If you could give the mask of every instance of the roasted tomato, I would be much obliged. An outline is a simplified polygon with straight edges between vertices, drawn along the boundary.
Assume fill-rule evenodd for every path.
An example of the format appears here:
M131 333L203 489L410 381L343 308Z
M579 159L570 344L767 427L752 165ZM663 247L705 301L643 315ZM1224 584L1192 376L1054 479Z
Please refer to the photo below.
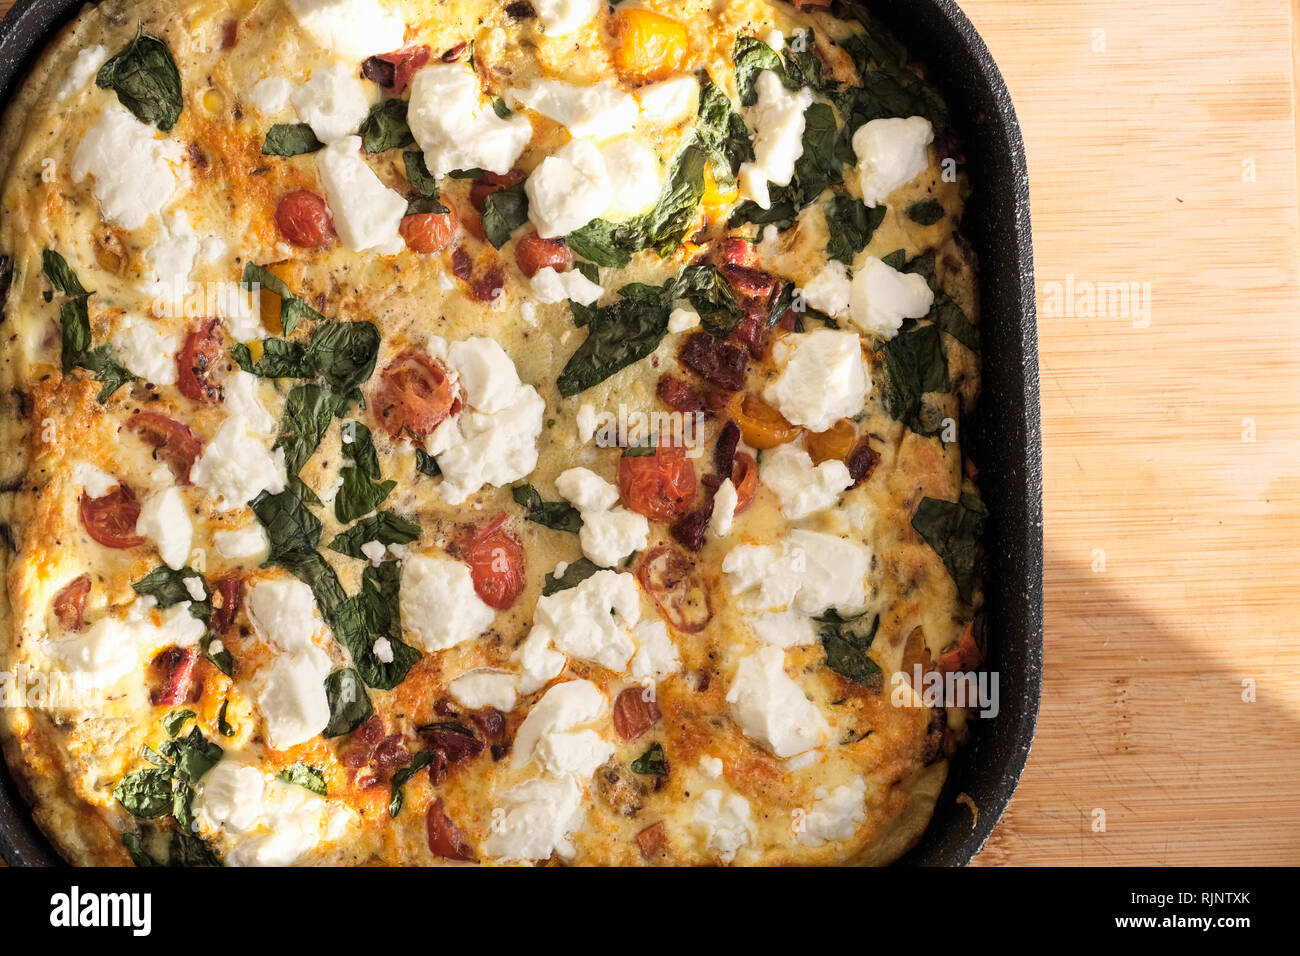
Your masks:
M140 504L132 490L124 484L120 484L103 496L94 498L83 492L80 501L80 513L83 524L91 537L100 544L114 549L127 549L144 543L145 539L136 533L136 524L141 509Z
M630 741L640 737L659 721L661 713L654 699L649 699L645 688L637 686L627 688L620 693L614 704L612 718L616 730L622 739Z
M947 673L952 673L973 671L979 668L985 659L986 643L986 629L985 618L981 615L966 625L957 642L947 648L940 654L938 662L940 669Z
M696 495L696 474L693 464L682 447L661 444L652 454L624 455L620 460L618 477L620 490L623 500L630 509L656 521L672 521L689 511Z
M431 55L429 47L422 45L408 47L389 53L372 56L362 62L362 75L393 95L398 97L406 89L417 70L429 62Z
M324 198L307 189L297 189L285 195L278 204L275 215L275 220L280 233L292 244L301 248L315 249L328 244L336 235L331 212Z
M459 861L469 861L475 858L463 832L457 828L446 813L442 799L438 797L429 805L426 820L428 845L431 852L438 857Z
M761 450L767 450L789 442L798 437L800 429L792 424L775 408L756 394L747 394L733 398L727 409L739 426L743 439L748 445Z
M476 535L467 551L466 557L471 569L476 594L488 605L499 610L509 609L524 588L524 551L518 539L503 527L509 516L502 515L490 523Z
M423 213L405 216L401 221L399 230L407 245L412 251L423 254L431 254L441 251L450 244L456 232L458 220L453 207L447 205L448 211L444 213Z
M418 439L428 435L444 420L460 409L459 390L451 379L445 365L421 351L408 350L395 358L381 374L372 398L372 407L381 424L391 436L398 437L404 433Z
M805 447L815 465L830 460L845 461L853 450L857 442L857 431L852 419L841 419L824 432L816 433L806 433Z
M70 631L80 631L83 625L85 604L91 588L91 578L83 573L58 591L52 601L52 610L60 625Z
M657 856L665 847L667 840L666 827L664 821L660 820L637 833L635 838L640 852L644 859L650 860Z
M218 636L223 636L229 629L242 602L242 577L236 572L232 572L217 580L211 596L212 610L210 625L213 632Z
M573 266L574 256L571 250L563 241L555 239L544 239L535 232L529 232L518 239L515 248L515 261L526 277L533 278L541 269L549 266L557 272L565 272Z
M212 320L189 332L177 357L178 375L177 386L181 393L192 400L205 403L214 403L221 399L221 388L211 380L215 370L222 359L222 347L217 320Z
M739 514L750 506L757 492L758 482L758 466L754 457L744 452L736 452L730 478L737 493L737 502L734 513Z
M174 419L156 412L141 411L133 414L126 422L127 429L137 434L148 444L154 448L154 458L166 464L179 484L190 485L190 470L202 451L203 442L188 426Z
M670 624L679 630L694 634L707 626L712 615L709 595L691 560L673 545L663 544L648 552L640 563L636 573L638 579Z
M173 646L162 651L152 660L148 668L148 676L151 687L149 700L156 706L173 706L190 700L197 696L198 688L193 685L193 670L198 658L195 648L184 648Z
M475 209L481 211L487 196L498 191L513 187L524 180L525 174L520 170L511 170L504 174L498 174L486 172L479 178L474 181L469 194L471 202Z

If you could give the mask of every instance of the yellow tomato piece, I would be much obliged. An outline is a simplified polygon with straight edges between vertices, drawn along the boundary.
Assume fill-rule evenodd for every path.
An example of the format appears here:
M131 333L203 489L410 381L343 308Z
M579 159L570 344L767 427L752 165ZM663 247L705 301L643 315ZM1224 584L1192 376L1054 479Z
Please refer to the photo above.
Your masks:
M664 79L682 69L688 55L688 39L686 29L675 20L651 11L640 9L631 9L617 12L614 18L613 30L617 43L614 57L616 67L624 79L648 82Z

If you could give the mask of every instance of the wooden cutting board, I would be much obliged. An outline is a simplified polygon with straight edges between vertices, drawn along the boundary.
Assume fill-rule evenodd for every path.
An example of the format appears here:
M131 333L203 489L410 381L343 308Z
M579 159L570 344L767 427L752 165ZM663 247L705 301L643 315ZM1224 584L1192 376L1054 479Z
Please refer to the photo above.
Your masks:
M1300 406L1300 296L1292 3L1287 0L961 0L1004 70L1023 123L1030 163L1038 281L1046 479L1047 655L1039 733L1020 790L979 864L1300 864ZM1085 295L1089 283L1139 284L1126 316L1118 298L1099 310ZM1149 287L1150 309L1133 308Z

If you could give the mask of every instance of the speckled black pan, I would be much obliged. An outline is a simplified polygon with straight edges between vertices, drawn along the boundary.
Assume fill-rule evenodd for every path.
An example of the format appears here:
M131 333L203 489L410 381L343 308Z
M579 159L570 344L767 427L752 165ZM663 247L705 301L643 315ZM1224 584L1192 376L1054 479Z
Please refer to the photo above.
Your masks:
M970 452L980 469L981 491L991 513L984 541L987 556L986 595L989 624L989 667L999 675L1000 713L994 720L974 722L974 739L956 756L945 792L921 843L902 859L901 865L966 865L986 842L1015 790L1032 742L1040 692L1043 637L1041 467L1037 349L1028 178L1021 134L1006 86L984 42L953 0L875 0L866 5L927 67L928 75L946 97L975 192L968 202L963 229L978 253L981 266L983 384L977 441ZM0 104L5 103L20 84L28 66L61 25L81 7L84 0L20 0L0 24ZM0 852L10 864L49 865L61 862L35 825L0 760ZM968 807L954 801L965 792L980 810L976 824Z

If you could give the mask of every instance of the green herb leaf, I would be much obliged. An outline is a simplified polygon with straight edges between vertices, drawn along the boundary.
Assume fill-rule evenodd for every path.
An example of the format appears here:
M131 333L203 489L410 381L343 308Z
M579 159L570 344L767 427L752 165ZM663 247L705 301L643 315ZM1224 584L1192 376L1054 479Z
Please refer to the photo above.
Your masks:
M327 739L349 734L373 715L373 708L360 677L354 669L348 668L331 673L325 682L330 715L326 728L321 733Z
M197 716L191 709L173 709L164 716L162 723L164 729L171 738L176 736L186 721L193 719Z
M62 255L47 248L42 251L42 270L44 275L57 290L70 297L85 296L92 294L83 287L75 273Z
M840 675L876 693L880 693L883 688L883 673L880 667L869 657L868 653L879 625L879 615L874 615L868 622L865 615L856 615L845 618L834 609L814 619L823 623L819 630L819 638L825 651L827 666Z
M167 770L156 768L145 768L128 774L114 790L114 797L129 813L138 818L153 819L167 815L171 811L173 802L171 773Z
M883 221L888 208L882 205L872 208L849 196L837 195L832 197L825 209L829 236L826 249L829 258L851 266L857 253L868 245L877 229Z
M247 262L242 277L242 284L251 289L255 283L282 298L281 323L286 335L290 334L298 322L305 319L320 322L324 322L324 316L312 307L303 299L294 293L284 281L263 266Z
M265 137L261 151L263 155L289 157L316 152L324 148L324 144L318 139L310 126L306 124L276 124L270 127Z
M429 454L422 449L417 448L415 452L415 460L416 470L420 473L430 477L439 477L442 473L435 457Z
M935 254L931 251L917 257L903 267L901 271L917 274L925 278L934 296L934 301L927 318L964 346L975 352L980 352L979 331L962 309L944 292L938 281L935 263Z
M549 528L578 534L582 526L582 519L576 508L564 501L547 502L531 484L523 484L512 487L512 495L516 503L525 509L529 520Z
M373 154L408 146L415 142L407 121L408 101L398 98L382 100L373 107L359 129L366 153Z
M211 650L212 643L218 638L209 631L200 641L200 650L205 659L215 666L228 677L233 677L234 662L231 653L223 647L220 651L214 654Z
M912 203L906 210L906 214L912 221L924 226L932 226L944 218L945 212L942 203L934 199L928 199Z
M658 346L666 332L672 302L665 299L653 301L637 296L625 296L614 303L601 307L590 315L587 338L572 355L557 379L561 396L570 397L598 384L624 368L650 355Z
M389 511L382 511L358 522L350 528L336 535L329 545L330 550L358 559L366 558L360 547L373 540L386 546L392 544L408 544L418 539L421 533L419 524Z
M203 576L188 566L176 570L164 565L157 568L139 581L132 584L132 588L140 595L154 598L158 608L165 609L183 602L189 602L191 615L206 623L210 618L211 608L210 591ZM196 579L203 585L204 599L195 601L185 583L186 579Z
M734 109L732 103L723 90L709 81L701 89L697 123L693 136L693 143L705 153L709 160L715 180L721 189L728 190L736 186L736 175L742 163L755 157L748 130L742 118Z
M982 534L988 513L982 502L974 495L962 494L956 502L924 497L913 516L911 523L913 528L939 556L957 586L958 594L963 602L971 602L979 539Z
M184 109L180 75L167 45L160 38L144 33L142 23L135 37L119 52L102 65L96 77L96 86L114 91L120 102L142 122L153 125L163 132L170 132Z
M218 745L205 739L197 727L193 727L188 736L170 739L162 743L157 749L160 754L173 762L175 776L183 783L195 783L223 757L223 751Z
M396 817L400 812L404 801L402 789L418 772L428 766L436 755L436 751L429 750L417 752L408 766L397 771L393 776L389 811L390 817Z
M335 498L334 507L336 519L345 524L375 510L397 484L394 480L380 481L381 474L376 451L368 428L358 422L350 421L342 424L342 446L344 457L356 463L350 467L345 466L340 471L343 483Z
M757 101L756 81L759 74L764 71L772 71L785 80L785 72L780 55L763 41L753 36L741 35L736 38L733 48L732 55L735 71L735 79L742 106L753 106Z
M255 363L252 359L250 349L243 343L236 344L231 351L232 356L244 371L266 378L315 378L316 370L308 358L306 348L301 343L279 338L267 338L262 340L263 353Z
M631 768L635 773L645 775L657 775L666 776L669 770L664 751L660 743L654 743L639 757L631 763Z
M485 236L492 245L498 249L509 240L513 232L528 220L528 202L524 187L524 182L520 182L514 186L491 193L485 198L482 213L482 224Z
M439 192L436 179L428 169L422 150L418 148L407 150L403 154L404 169L407 178L412 187L422 198L436 202L439 198ZM431 212L447 212L446 207L438 203L440 208L425 210Z
M746 223L761 225L774 224L781 230L789 228L803 208L818 199L825 190L843 182L843 165L850 157L832 107L816 101L805 110L805 129L803 137L803 152L796 164L792 182L787 186L772 186L769 191L770 207L764 210L751 200L741 203L728 220L733 228Z
M295 386L289 393L280 426L280 435L274 447L284 450L286 473L295 477L316 450L322 438L340 407L340 396L329 388L313 384Z
M687 299L701 318L701 326L715 337L725 339L734 330L744 312L737 303L729 285L715 266L710 263L684 266L666 289L668 300Z
M553 572L548 573L545 578L542 595L547 596L576 586L602 569L584 556L568 564L561 576L557 578Z
M308 765L302 762L297 762L279 771L277 775L277 780L289 784L300 786L322 797L327 796L327 787L322 771L316 767Z
M87 302L90 293L85 290L74 272L63 257L47 248L42 255L43 272L54 287L72 297L60 306L61 346L61 358L62 372L66 375L75 367L86 368L102 385L96 398L102 405L119 387L135 379L118 362L113 347L106 344L92 349L90 323Z
M922 395L934 392L947 392L950 386L946 358L942 345L938 325L926 324L903 329L893 339L882 342L879 346L888 381L883 393L884 404L888 413L920 435L933 437L940 429L940 424L923 407Z
M172 834L167 865L171 867L221 867L220 861L202 839L190 833L175 829Z

